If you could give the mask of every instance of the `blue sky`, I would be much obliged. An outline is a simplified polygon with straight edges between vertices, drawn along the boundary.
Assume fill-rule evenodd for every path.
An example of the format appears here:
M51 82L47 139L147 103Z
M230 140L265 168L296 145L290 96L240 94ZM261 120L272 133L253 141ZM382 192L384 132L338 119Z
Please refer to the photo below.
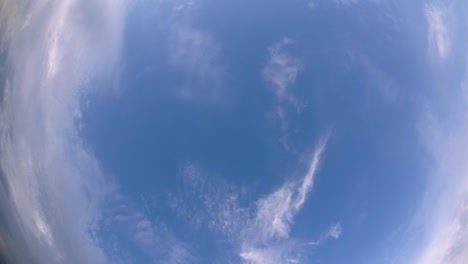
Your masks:
M178 264L193 263L286 264L344 263L461 264L468 258L468 165L467 42L468 6L464 1L330 0L219 1L205 0L71 0L58 1L0 0L0 39L2 98L0 113L0 263L155 263Z

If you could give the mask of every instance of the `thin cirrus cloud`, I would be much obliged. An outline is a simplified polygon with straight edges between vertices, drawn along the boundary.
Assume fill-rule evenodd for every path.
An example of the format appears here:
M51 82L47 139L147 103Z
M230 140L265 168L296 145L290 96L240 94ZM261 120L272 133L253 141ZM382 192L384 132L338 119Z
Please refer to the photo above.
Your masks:
M227 238L237 251L237 256L232 256L234 260L238 257L241 262L246 264L295 263L302 263L306 258L303 246L317 246L329 238L338 239L342 231L341 225L337 224L332 225L329 230L323 233L319 239L312 243L301 243L291 236L291 228L294 222L294 218L300 211L306 201L307 196L313 187L313 182L319 168L320 162L328 140L324 138L314 152L307 171L302 179L289 180L276 190L246 207L240 205L243 198L243 191L225 183L212 186L212 182L205 179L202 171L192 164L187 165L184 171L185 181L188 185L187 191L183 195L184 199L171 197L170 205L177 215L187 221L206 224L212 232Z
M69 0L59 1L13 1L7 0L2 2L1 13L3 36L8 45L8 56L7 63L10 70L6 76L0 117L1 145L0 159L4 179L8 186L10 206L15 213L19 230L13 237L24 238L24 263L29 259L41 263L107 263L107 258L95 236L99 228L97 224L101 216L99 207L106 192L106 179L93 155L81 140L78 126L82 110L81 97L94 91L86 81L95 78L107 78L118 60L125 13L125 2L104 0L82 1Z
M194 75L200 78L215 78L220 74L219 70L218 60L219 48L216 42L208 33L183 24L175 24L171 30L169 40L171 48L170 57L170 62L184 70L191 75Z
M425 8L425 13L428 25L428 44L430 49L434 50L438 57L443 60L447 59L450 53L452 42L451 44L450 32L448 28L447 19L447 8L433 4L427 4Z
M262 77L268 84L271 91L276 99L276 104L274 108L274 116L278 121L282 135L280 141L284 148L288 151L294 153L296 149L291 140L289 135L291 112L291 107L294 108L295 112L300 112L302 106L295 97L291 88L295 83L302 69L302 65L300 60L291 55L287 48L295 42L291 39L286 37L280 41L268 47L268 61L262 70Z
M274 93L278 101L282 102L287 101L294 101L293 95L289 90L291 85L295 83L302 66L298 59L295 58L288 53L286 49L287 46L293 43L293 40L289 38L285 38L274 44L268 48L269 55L269 59L267 64L263 70L262 73L264 80L271 84Z
M308 193L312 190L313 186L314 178L318 170L321 158L326 147L327 137L318 145L314 152L307 171L304 177L298 181L288 181L280 188L264 198L257 201L256 206L255 213L244 230L242 230L241 247L240 255L244 263L255 264L284 263L301 263L305 258L302 253L301 248L295 240L290 237L290 233L294 218L300 211L304 204ZM341 235L342 229L339 224L335 224L313 245L319 245L328 238L332 237L336 239Z

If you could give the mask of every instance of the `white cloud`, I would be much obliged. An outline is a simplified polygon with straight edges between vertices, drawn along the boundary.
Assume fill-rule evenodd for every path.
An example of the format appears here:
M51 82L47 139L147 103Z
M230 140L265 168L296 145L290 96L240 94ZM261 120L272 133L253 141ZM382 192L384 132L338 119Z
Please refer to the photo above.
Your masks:
M10 70L5 88L0 117L1 145L0 161L9 187L12 205L17 213L29 252L22 252L41 263L106 263L106 257L93 235L96 231L96 224L100 218L99 205L106 191L105 178L93 156L80 139L77 125L82 107L80 100L88 91L87 80L109 76L119 56L124 20L125 1L116 0L76 1L72 0L56 1L8 1L2 3L1 15L6 39L9 43L8 50L8 66Z
M440 59L445 59L449 56L451 49L451 38L450 33L447 22L447 12L446 8L432 4L427 4L425 10L426 17L428 25L428 42L430 49L435 50Z
M328 134L325 139L321 142L315 151L313 157L306 175L302 183L298 189L298 198L294 204L295 210L300 210L302 207L306 199L306 195L309 193L313 186L314 177L320 163L321 157L325 149L328 138Z
M329 230L326 234L326 237L330 237L336 239L338 239L341 235L343 230L340 224L335 224L331 226Z
M315 150L306 175L299 181L286 182L283 186L271 194L257 202L255 212L253 217L242 231L240 240L241 242L241 250L240 255L245 263L259 264L280 263L292 263L299 262L300 258L300 251L295 243L290 238L290 230L295 216L300 210L305 202L306 196L312 189L314 177L316 175L320 160L326 146L327 139L325 138L318 146ZM331 235L337 235L338 230L335 230Z
M291 56L285 49L287 45L293 44L293 40L289 38L284 38L284 39L268 48L269 54L269 60L262 73L264 79L271 84L277 99L280 101L294 101L292 94L289 90L290 86L295 83L302 66L298 59Z
M243 263L264 264L302 263L304 244L297 243L290 235L295 216L300 212L306 200L308 193L312 190L314 178L317 173L323 153L327 143L327 137L318 144L313 154L307 170L303 178L287 181L278 189L247 207L242 207L242 196L236 189L227 184L218 184L207 181L202 177L203 172L190 163L184 170L188 193L185 194L189 201L184 203L181 199L172 204L172 208L190 222L207 222L210 229L228 238L238 250L238 255ZM343 229L337 224L332 226L321 236L320 241L330 238L338 239Z
M283 38L282 40L268 47L269 57L268 62L262 70L262 77L269 85L276 99L277 103L273 112L276 119L278 120L282 134L280 141L284 148L288 151L294 153L296 150L289 137L289 128L290 124L289 120L291 107L294 108L295 112L300 112L303 105L297 101L290 87L294 85L299 74L302 69L302 65L298 59L290 55L286 48L293 43L293 40L289 38Z
M253 240L260 243L267 243L273 240L286 238L289 236L290 228L294 217L301 209L306 199L307 195L311 190L313 186L313 182L320 162L321 157L325 148L327 139L324 139L315 150L307 172L303 179L297 182L287 182L280 188L265 198L261 199L257 202L257 212L251 228L248 232L255 230L255 237Z
M329 229L326 232L322 233L322 234L318 240L307 244L311 245L316 246L320 245L325 241L330 238L337 239L339 239L343 231L343 230L342 226L338 223L331 225Z

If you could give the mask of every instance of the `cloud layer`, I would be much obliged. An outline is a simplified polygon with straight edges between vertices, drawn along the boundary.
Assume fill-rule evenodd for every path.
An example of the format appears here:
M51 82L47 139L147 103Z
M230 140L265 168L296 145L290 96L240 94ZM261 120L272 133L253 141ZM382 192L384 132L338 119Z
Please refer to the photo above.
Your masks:
M40 263L106 263L106 257L95 238L96 229L100 216L98 208L105 192L104 184L105 178L94 158L80 138L79 126L82 108L81 98L93 92L90 80L106 78L119 58L121 35L123 28L125 3L119 0L77 1L72 0L56 1L7 1L2 2L1 12L3 36L7 49L7 63L9 71L5 77L2 106L0 116L1 147L0 160L6 181L9 187L11 203L18 216L21 234L27 242L23 254Z

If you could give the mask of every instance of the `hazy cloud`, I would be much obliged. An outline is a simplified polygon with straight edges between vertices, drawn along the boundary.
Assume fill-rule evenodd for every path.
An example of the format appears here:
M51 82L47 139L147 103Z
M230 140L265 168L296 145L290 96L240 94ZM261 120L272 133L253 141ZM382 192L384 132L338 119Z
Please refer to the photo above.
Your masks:
M274 44L268 48L269 56L269 60L262 73L264 79L271 84L276 97L280 101L294 101L292 93L289 90L290 86L294 84L301 69L301 64L298 59L291 56L286 50L287 46L293 43L293 40L289 38L285 38L279 42Z
M144 21L148 27L153 27L159 37L154 44L156 49L162 46L168 65L175 70L182 81L172 88L170 92L181 99L188 101L217 102L223 95L223 91L221 83L224 73L224 69L221 60L221 49L219 43L210 32L197 26L196 14L200 7L204 1L184 0L177 1L160 0L156 1L147 1L140 3L139 8L143 10L152 10L152 12L146 12L148 18Z
M217 78L220 73L220 66L218 63L219 48L215 40L206 32L182 24L173 27L170 33L169 41L171 50L170 55L170 61L175 65L182 68L189 74L194 75L197 77L206 79Z
M428 25L428 42L430 49L435 50L437 55L442 59L446 59L449 55L451 50L451 38L447 22L447 12L446 8L432 4L427 4L425 8L425 12Z

